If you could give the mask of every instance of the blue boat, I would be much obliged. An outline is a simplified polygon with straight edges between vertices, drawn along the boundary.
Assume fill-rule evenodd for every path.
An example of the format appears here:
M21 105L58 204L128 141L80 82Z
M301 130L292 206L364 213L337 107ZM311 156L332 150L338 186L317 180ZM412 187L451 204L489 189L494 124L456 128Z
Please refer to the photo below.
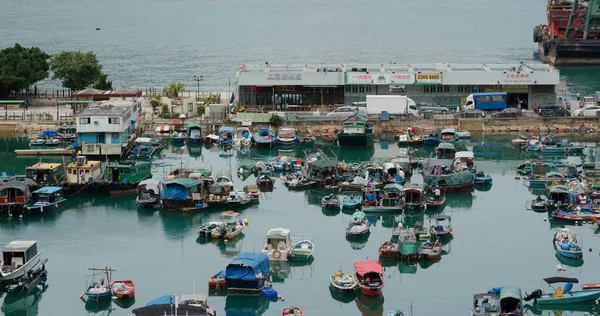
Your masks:
M557 277L544 278L544 281L549 285L557 283L565 283L564 287L558 287L552 292L540 293L541 291L535 291L539 295L531 295L534 297L527 297L536 299L536 305L574 304L577 303L594 301L600 297L600 290L595 289L572 291L573 284L579 282L579 280L575 278Z
M452 143L456 142L458 140L458 136L456 130L454 129L449 128L447 129L443 129L441 132L441 136L440 138L441 142Z
M458 130L457 132L456 130L456 134L458 138L459 139L470 139L471 137L471 133L469 131L465 130Z
M474 176L474 184L477 185L488 185L492 183L492 179L491 176L487 175L480 171L481 172L476 172Z
M25 205L25 207L28 211L39 210L43 212L44 208L53 207L58 207L60 203L61 203L67 200L62 196L62 187L52 186L46 186L32 192L31 202Z
M218 134L219 138L217 142L219 146L229 146L233 145L233 127L226 126L222 126L224 127L219 128Z
M436 146L439 144L440 140L439 130L437 130L423 137L423 142L424 146Z
M171 134L171 139L170 139L172 144L184 144L186 137L185 133L176 132L176 131Z
M496 295L497 300L492 297L489 297L484 294L478 294L474 296L474 305L471 311L472 315L479 316L502 315L525 315L523 312L523 300L521 290L515 287L496 287L486 293L489 295Z
M147 160L152 158L152 156L155 152L157 147L153 147L145 145L137 145L131 149L130 153L128 157L130 159L143 160Z
M146 306L160 305L167 304L174 304L175 302L175 295L165 295L152 300L147 302Z
M272 147L274 143L275 137L275 133L273 129L268 126L259 126L257 131L254 135L254 139L257 146L270 147Z
M112 297L111 280L111 275L114 270L110 268L107 267L103 268L89 268L88 270L92 271L92 275L84 293L88 300L92 300L97 302L107 300ZM104 275L97 281L95 281L95 275Z
M251 294L258 294L266 286L266 282L268 282L270 270L268 258L265 254L259 253L246 252L241 254L232 260L226 268L225 276L225 280L228 293Z
M361 195L357 194L356 195L344 196L342 200L342 207L348 209L353 209L360 208L362 203L362 199Z
M572 230L566 228L558 229L554 236L554 243L557 253L565 257L579 259L583 257L583 252L582 248L578 245L576 235L576 234L571 231Z

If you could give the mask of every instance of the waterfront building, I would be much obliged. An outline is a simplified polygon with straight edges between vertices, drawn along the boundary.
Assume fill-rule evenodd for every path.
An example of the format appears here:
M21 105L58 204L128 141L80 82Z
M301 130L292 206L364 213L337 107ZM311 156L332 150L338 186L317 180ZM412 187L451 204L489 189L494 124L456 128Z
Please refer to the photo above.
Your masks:
M463 104L466 97L473 93L494 92L506 92L508 106L515 106L521 103L522 107L531 109L535 103L542 104L552 104L557 102L557 96L564 87L564 82L559 81L559 71L550 65L542 64L450 64L446 63L424 64L381 64L293 65L273 65L267 63L260 65L243 65L238 71L235 81L237 94L236 99L237 104L252 108L272 109L286 107L290 110L309 110L315 106L349 105L355 102L365 102L367 95L405 94L416 102L435 101L444 106Z
M99 155L104 156L108 155L112 156L116 155L121 156L125 151L129 142L130 136L134 131L136 118L138 118L141 106L140 103L133 100L123 100L119 101L106 101L93 103L83 109L76 115L77 135L78 142L81 144L82 155Z

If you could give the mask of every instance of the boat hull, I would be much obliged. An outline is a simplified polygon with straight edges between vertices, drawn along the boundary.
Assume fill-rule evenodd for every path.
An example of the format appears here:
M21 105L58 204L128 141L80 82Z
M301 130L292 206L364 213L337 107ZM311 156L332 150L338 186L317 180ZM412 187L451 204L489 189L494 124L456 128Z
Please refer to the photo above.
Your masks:
M118 281L114 281L112 285L112 291L115 296L121 299L128 299L134 297L135 293L135 286L132 280L118 280ZM118 284L122 284L126 286L128 288L125 290L120 290L117 285L117 287L114 286Z
M377 287L370 287L362 285L359 284L360 292L365 295L370 296L376 296L381 295L381 291L383 287L383 284Z
M40 263L41 259L41 253L37 253L35 256L25 263L22 267L11 273L7 274L1 273L0 276L0 284L12 283L16 281L20 278L25 275L26 272L34 268Z
M600 290L582 290L580 291L571 291L567 296L566 294L562 297L558 298L554 298L553 295L555 293L545 293L543 297L537 300L537 305L571 304L576 303L584 302L593 301L600 298Z
M339 146L344 147L369 147L373 146L373 138L372 134L363 133L359 134L338 133L337 138Z

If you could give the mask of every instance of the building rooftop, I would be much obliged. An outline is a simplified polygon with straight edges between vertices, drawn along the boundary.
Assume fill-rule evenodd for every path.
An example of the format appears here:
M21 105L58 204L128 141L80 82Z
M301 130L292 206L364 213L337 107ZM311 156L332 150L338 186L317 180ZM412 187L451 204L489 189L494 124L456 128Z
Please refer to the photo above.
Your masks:
M135 103L131 101L109 101L95 102L80 111L76 116L117 116L122 117L129 109L135 105Z

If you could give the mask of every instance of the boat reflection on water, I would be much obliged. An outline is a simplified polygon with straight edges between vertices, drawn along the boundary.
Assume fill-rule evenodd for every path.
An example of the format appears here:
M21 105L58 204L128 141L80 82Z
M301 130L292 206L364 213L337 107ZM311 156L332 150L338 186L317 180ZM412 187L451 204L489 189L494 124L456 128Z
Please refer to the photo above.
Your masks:
M274 283L284 283L286 278L290 277L290 266L289 262L285 261L272 261L274 262L269 262L270 267L270 271L271 281Z
M584 260L581 258L570 258L563 256L558 253L556 253L555 256L558 261L562 264L572 267L580 267L584 264Z
M93 299L88 299L85 304L85 309L87 312L94 313L98 313L104 311L112 310L112 300L108 299L101 299L97 301Z
M199 236L195 241L199 244L211 244L215 245L219 248L221 256L228 258L232 258L240 254L242 249L243 244L243 240L245 236L244 233L240 233L237 237L229 240L221 239L217 239L207 238Z
M119 306L120 308L127 309L131 307L135 304L135 295L134 297L127 299L115 299L114 301L115 305Z
M491 189L493 184L491 183L487 183L489 184L477 184L474 186L476 191L480 191L484 192L492 190Z
M355 291L347 292L341 292L339 291L330 284L329 288L331 297L335 300L341 303L346 304L351 302L355 300L356 298L356 293Z
M380 264L381 262L382 267L395 267L398 263L399 259L398 258L390 257L381 257L380 255L379 260Z
M301 280L311 279L313 275L314 269L313 263L315 258L311 256L309 260L295 260L289 261L289 263L291 270L292 279Z
M375 153L375 147L360 148L356 148L338 147L337 152L338 161L355 162L371 161ZM334 151L336 149L331 149Z
M374 296L368 296L363 294L359 292L356 296L355 302L358 309L363 316L367 315L370 316L379 316L383 315L384 298L383 294Z
M171 143L171 152L175 154L180 154L178 155L184 154L186 150L186 146L185 143L179 144L175 144Z
M416 273L418 269L417 264L416 262L410 262L400 261L398 264L398 269L401 274L414 274Z
M189 214L177 212L161 212L160 217L163 228L164 234L168 239L173 240L183 240L191 231L195 231L202 223L202 216L193 216L196 214Z
M196 143L188 145L188 153L190 157L197 158L202 156L202 151L203 147L201 143Z
M539 305L536 306L528 304L524 304L524 310L530 315L554 315L579 314L581 313L570 313L573 312L580 312L584 315L598 315L600 314L597 308L593 310L594 302L585 302L583 303L561 304Z
M6 293L3 304L0 309L3 315L9 316L26 315L31 316L40 315L38 308L38 304L42 297L42 295L47 289L50 285L44 284L43 286L37 287L31 291L28 295L23 295L19 293Z
M354 237L355 238L349 238L347 237L346 239L350 245L353 250L358 250L363 249L366 245L368 241L368 237L362 237L358 238Z
M473 196L471 192L457 192L455 193L446 195L446 205L447 207L458 208L471 208L473 205Z
M225 311L225 315L246 316L253 316L262 315L268 310L270 302L266 299L264 295L261 294L257 295L227 295L226 298Z
M422 269L427 269L437 263L442 259L442 255L438 257L433 259L428 259L420 260L419 263L419 267Z

